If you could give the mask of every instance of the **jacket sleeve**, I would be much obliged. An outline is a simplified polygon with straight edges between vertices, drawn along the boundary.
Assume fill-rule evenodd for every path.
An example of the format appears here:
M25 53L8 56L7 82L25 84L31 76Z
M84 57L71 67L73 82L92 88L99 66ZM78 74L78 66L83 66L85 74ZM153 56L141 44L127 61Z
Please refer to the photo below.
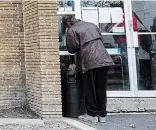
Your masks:
M76 40L76 36L73 30L71 29L69 29L67 33L66 42L67 49L69 53L76 53L79 49L79 43L77 39Z

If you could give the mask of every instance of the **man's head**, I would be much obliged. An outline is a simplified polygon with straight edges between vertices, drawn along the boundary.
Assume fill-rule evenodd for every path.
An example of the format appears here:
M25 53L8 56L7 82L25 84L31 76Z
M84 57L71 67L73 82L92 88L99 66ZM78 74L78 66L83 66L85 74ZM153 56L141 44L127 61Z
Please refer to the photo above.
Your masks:
M75 16L71 15L64 15L62 18L62 23L69 28L70 27L73 25L76 20Z

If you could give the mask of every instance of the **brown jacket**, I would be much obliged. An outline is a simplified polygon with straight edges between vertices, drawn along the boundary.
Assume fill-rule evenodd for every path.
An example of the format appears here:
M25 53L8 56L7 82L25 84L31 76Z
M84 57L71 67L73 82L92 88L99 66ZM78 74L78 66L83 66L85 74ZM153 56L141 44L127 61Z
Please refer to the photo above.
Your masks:
M114 64L110 56L106 50L103 44L103 40L101 36L101 34L97 26L91 23L85 22L79 20L75 22L68 31L67 34L66 42L69 53L77 53L78 65L81 70L82 73L84 73L89 70L102 67L111 66Z

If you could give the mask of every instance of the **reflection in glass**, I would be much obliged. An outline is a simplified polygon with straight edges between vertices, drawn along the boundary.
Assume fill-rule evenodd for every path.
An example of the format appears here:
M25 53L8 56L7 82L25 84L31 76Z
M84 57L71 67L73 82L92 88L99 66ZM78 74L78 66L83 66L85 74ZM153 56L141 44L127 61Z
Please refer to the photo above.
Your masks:
M92 16L94 20L91 21L97 21L94 19L97 19L99 23L98 22L98 27L99 27L102 33L108 32L111 33L113 32L118 33L123 33L125 32L124 15L123 2L119 1L107 1L95 0L97 1L93 0L81 0L81 5L82 9L83 10L83 7L96 7L98 8L97 15L98 13L98 18L94 17L94 15ZM83 15L85 18L85 14L83 14L83 11L82 12L82 17L83 19ZM86 8L84 9L85 11L86 9ZM93 10L95 10L94 8Z
M94 1L96 0L84 0L86 1L81 0L81 6L84 7L102 7L103 1L99 0Z
M126 42L124 43L118 43L117 38L113 38L116 37L121 38L122 36L121 34L120 37L116 35L113 36L111 35L108 36L103 36L104 42L104 44L108 52L111 56L115 64L115 65L110 68L108 75L108 90L113 90L117 91L126 90L130 90L129 76L128 65L127 48L127 46ZM123 37L125 37L125 41L126 41L126 36Z
M140 66L139 66L140 68L137 67L137 70L140 69L140 86L138 86L138 89L141 90L152 90L152 86L151 75L151 68L150 57L149 53L148 53L140 47L139 54Z
M140 86L138 86L138 89L141 90L156 90L156 78L155 80L156 74L156 39L155 37L156 33L155 35L149 34L142 34L144 35L139 35L140 39L139 54L139 58L140 66L137 66L137 70L140 70ZM144 46L145 42L147 44L145 39L149 39L147 41L150 46L148 47L150 48L146 48L149 46ZM151 37L151 41L150 39Z
M118 4L121 2L118 0L110 1L112 0L108 1L110 0L106 1L108 0L81 0L81 6L84 7L110 7L111 4Z
M60 47L60 51L67 51L66 45L65 34L65 28L63 27L62 20L62 16L58 16L58 27L59 41Z
M154 32L156 32L156 1L151 1L145 0L147 1L132 1L132 9L137 15L142 22L145 26L145 27L138 21L139 28L142 30L146 30Z
M72 0L58 0L57 4L58 6L58 11L62 11L60 12L67 11L74 11L74 1Z
M59 42L62 42L62 27L61 25L62 21L61 23L62 19L62 16L58 16L58 28L59 38Z
M141 74L137 75L138 81L138 89L141 90L156 90L156 68L156 34L152 35L151 32L156 32L156 1L151 1L145 0L147 1L132 1L132 10L137 14L138 18L137 17L139 32L141 32L141 33L138 40L140 44L139 45L139 60L140 66L136 65L137 69L137 73L139 70ZM142 22L143 24L140 23ZM140 18L140 22L139 20Z
M123 7L123 3L119 1L113 1L89 0L81 0L81 5L83 10L83 6L84 7L99 7L98 18L102 17L100 18L104 19L103 18L107 12L103 12L107 10L103 10L101 12L100 14L100 6L103 9L106 7L110 7L108 11L111 12L107 15L111 16L110 18L110 22L109 20L101 20L100 24L99 22L99 27L102 33L118 33L118 35L105 35L103 36L105 44L104 42L104 44L115 63L115 65L114 66L110 68L108 76L108 90L113 90L117 91L126 90L130 90L129 75L128 61L127 50L127 40L125 34L124 13ZM114 17L117 15L116 14L121 17L118 17ZM82 17L83 15L83 11L82 12ZM115 11L118 10L120 11ZM119 18L120 18L120 22L119 19Z
M67 51L66 44L66 40L65 36L66 32L65 34L66 31L66 28L63 26L62 21L62 16L64 15L59 15L58 18L58 27L59 41L60 47L60 51Z

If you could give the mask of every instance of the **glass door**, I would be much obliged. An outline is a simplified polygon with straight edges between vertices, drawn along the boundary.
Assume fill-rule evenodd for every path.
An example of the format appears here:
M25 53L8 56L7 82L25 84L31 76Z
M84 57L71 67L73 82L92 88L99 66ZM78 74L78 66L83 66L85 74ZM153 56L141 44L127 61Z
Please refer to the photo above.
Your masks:
M130 15L134 23L133 24L133 32L132 40L133 38L132 52L134 76L134 81L136 96L141 97L155 97L156 93L156 1L147 1L149 0L141 1L135 1L129 0L128 3Z
M129 15L128 4L126 1L122 2L118 1L119 0L113 1L100 1L102 0L95 1L91 0L85 1L87 0L81 0L81 19L84 21L88 22L92 22L98 26L100 28L102 36L104 40L104 44L109 54L110 54L114 61L115 65L110 68L108 76L108 96L111 97L133 97L135 94L133 72L132 51L132 41L133 43L131 36L132 32L130 32L129 19L130 19Z
M109 53L112 57L116 65L110 68L108 79L108 97L155 97L156 93L156 14L156 1L150 1L146 0L142 1L126 0L121 1L117 0L116 1L108 0L107 1L101 0L70 0L66 1L60 0L58 2L58 17L59 25L61 25L61 17L65 14L71 14L76 16L76 18L86 21L95 23L99 27L101 31L102 36L104 40L104 44ZM59 31L60 51L60 55L70 55L67 51L63 46L65 46L65 42L61 31Z
M58 2L58 18L60 27L59 30L60 51L60 55L72 55L67 52L66 47L64 47L66 43L64 39L64 35L62 35L61 24L61 17L65 14L70 14L75 15L77 19L81 19L81 20L94 23L100 28L102 36L104 40L104 44L108 52L111 56L113 59L115 63L115 65L110 68L108 78L108 97L133 97L137 95L137 90L136 88L137 80L135 80L136 75L134 74L138 71L135 71L136 63L132 60L136 58L135 55L135 48L133 44L134 42L133 36L134 32L132 28L133 26L132 19L131 15L132 11L130 11L129 4L132 4L127 1L123 1L121 2L117 0L115 1L87 0L76 0L74 1L70 0L65 2L62 0Z

